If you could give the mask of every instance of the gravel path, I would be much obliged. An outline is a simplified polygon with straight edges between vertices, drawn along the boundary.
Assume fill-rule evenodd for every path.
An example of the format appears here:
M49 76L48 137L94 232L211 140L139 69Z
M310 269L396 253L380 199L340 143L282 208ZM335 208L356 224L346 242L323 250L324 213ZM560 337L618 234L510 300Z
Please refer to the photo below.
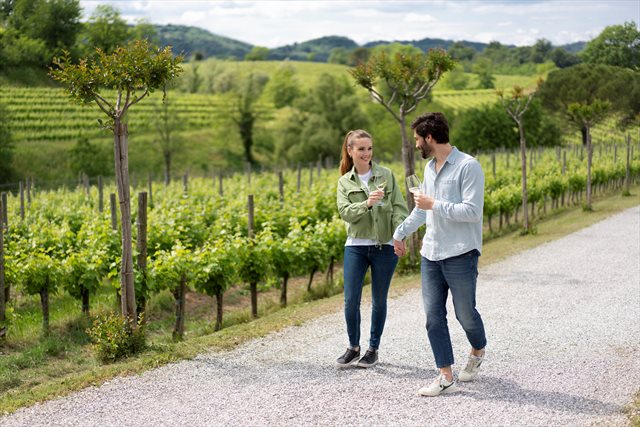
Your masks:
M437 374L426 336L419 290L413 290L390 302L387 324L380 350L380 364L372 369L336 369L332 364L347 344L341 312L248 343L230 352L206 354L132 377L118 378L99 387L89 388L68 397L27 408L0 419L2 426L121 426L282 425L505 425L536 426L565 425L626 425L623 407L640 388L640 207L635 207L576 233L480 269L477 306L484 319L488 337L487 356L478 381L461 385L462 392L434 398L420 397L416 392ZM468 345L451 307L449 321L457 361L456 369L465 363ZM363 331L368 331L369 305L363 305Z

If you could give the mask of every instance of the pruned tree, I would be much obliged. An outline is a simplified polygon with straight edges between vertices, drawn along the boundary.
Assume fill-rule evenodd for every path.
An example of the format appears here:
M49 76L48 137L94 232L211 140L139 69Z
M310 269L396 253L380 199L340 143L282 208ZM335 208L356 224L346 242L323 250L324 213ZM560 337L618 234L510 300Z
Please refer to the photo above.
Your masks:
M585 64L587 63L550 72L544 82L539 85L538 96L545 108L552 112L557 113L564 120L572 120L568 113L568 106L573 103L579 103L585 105L590 105L597 99L610 102L610 112L619 112L620 124L623 127L633 123L633 117L640 112L640 73L627 69L600 64ZM586 128L580 128L583 145L586 147L587 143Z
M250 73L240 84L234 92L234 100L235 104L231 118L236 126L240 136L244 150L244 161L254 165L255 161L253 156L254 132L254 126L260 115L260 112L256 106L256 102L261 95L268 81L268 75Z
M414 155L414 147L407 134L406 123L406 116L415 110L420 102L428 97L432 89L445 72L452 70L455 65L454 60L442 49L431 49L427 54L419 53L396 53L393 57L389 57L384 51L371 57L367 62L361 63L349 71L357 84L368 90L372 97L386 109L398 123L400 127L402 140L402 156L406 177L415 173ZM414 201L409 197L409 208L413 208Z
M522 203L524 231L529 234L532 230L531 222L529 221L528 208L527 174L526 147L526 141L524 129L524 121L523 117L529 106L535 94L535 91L525 92L524 88L515 85L509 96L506 96L502 90L497 91L498 96L504 108L508 114L516 123L519 131L520 141L521 167Z
M586 129L587 151L587 172L586 195L586 204L584 207L585 210L592 210L592 197L591 172L593 149L591 137L591 128L605 118L610 108L610 102L596 99L591 103L572 103L568 105L567 111L570 121L579 127Z
M154 105L155 113L154 121L158 137L153 140L160 148L164 163L164 181L166 186L170 183L171 175L171 167L173 155L180 150L182 143L182 139L174 134L183 128L183 123L179 115L175 104L169 97L165 95L164 102Z
M66 51L62 57L54 58L54 67L50 71L50 75L56 80L63 84L71 99L84 105L95 103L107 117L106 121L98 119L102 127L111 131L114 137L114 151L116 179L121 214L122 244L121 273L120 278L122 301L122 314L135 324L136 316L136 304L133 272L131 214L128 160L128 135L127 114L130 108L155 90L161 88L180 73L181 56L174 57L169 46L161 49L152 45L146 40L137 40L124 47L119 47L110 55L97 48L95 58L83 58L76 64L71 63L70 54ZM102 90L115 91L115 100L108 100Z

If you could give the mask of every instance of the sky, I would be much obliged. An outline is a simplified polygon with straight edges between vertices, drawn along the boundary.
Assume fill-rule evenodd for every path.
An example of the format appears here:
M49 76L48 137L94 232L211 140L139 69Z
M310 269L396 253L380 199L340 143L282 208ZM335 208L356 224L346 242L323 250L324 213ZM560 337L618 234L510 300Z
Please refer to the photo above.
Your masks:
M473 41L487 43L495 40L507 45L530 46L540 39L549 40L554 46L594 39L606 26L618 25L631 21L640 26L640 0L486 0L342 1L338 0L326 1L315 0L299 1L181 1L159 0L145 1L123 0L92 1L80 0L86 21L98 4L108 4L119 9L123 18L131 24L143 19L155 24L176 24L200 27L213 33L255 45L271 48L331 35L348 37L360 45L377 40L420 40L426 38Z

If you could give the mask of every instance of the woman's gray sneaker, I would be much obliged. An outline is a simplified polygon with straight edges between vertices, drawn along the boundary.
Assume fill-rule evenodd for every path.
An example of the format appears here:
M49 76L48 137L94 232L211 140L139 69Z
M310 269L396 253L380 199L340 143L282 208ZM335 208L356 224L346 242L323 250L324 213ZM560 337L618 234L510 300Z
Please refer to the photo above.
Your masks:
M369 349L368 349L364 356L360 359L357 365L359 367L367 368L375 366L378 362L378 355L377 350Z
M360 351L352 349L353 348L348 348L345 353L336 360L336 365L339 367L346 367L357 361L360 355Z

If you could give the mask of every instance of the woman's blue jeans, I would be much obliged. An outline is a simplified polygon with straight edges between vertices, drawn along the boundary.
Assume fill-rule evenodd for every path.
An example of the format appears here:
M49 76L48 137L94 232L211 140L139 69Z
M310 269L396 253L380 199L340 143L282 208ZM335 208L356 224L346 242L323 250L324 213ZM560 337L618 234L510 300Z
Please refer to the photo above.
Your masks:
M359 347L361 318L360 307L363 283L366 272L371 266L372 314L369 346L375 349L379 347L381 337L384 327L387 311L387 296L391 280L398 262L398 258L394 252L393 246L385 245L379 247L373 246L345 246L344 255L344 288L345 316L350 346Z
M478 271L478 261L479 253L476 249L464 254L439 261L430 261L422 256L421 265L422 291L424 308L426 316L426 329L437 367L441 368L453 365L454 359L451 341L447 321L446 301L448 297L448 291L451 291L456 318L462 326L472 347L479 350L486 346L486 338L483 322L480 315L476 309L476 286Z

